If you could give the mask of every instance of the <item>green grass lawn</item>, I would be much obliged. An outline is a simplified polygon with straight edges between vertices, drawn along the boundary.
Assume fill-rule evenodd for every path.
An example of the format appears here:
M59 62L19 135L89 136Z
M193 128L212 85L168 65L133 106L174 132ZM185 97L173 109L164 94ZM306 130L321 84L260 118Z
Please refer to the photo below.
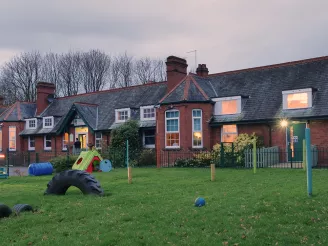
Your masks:
M205 245L328 245L328 170L313 170L313 198L308 199L306 189L306 175L304 170L296 170L258 169L256 176L249 170L217 170L215 183L209 180L210 174L208 169L133 169L133 184L128 184L126 170L118 169L108 173L99 173L95 174L107 194L105 197L96 197L84 196L76 189L70 188L65 196L44 196L43 193L51 176L35 177L12 177L7 180L0 180L0 201L10 206L19 203L27 203L39 209L36 213L25 213L18 217L12 217L0 220L0 245L59 245L63 246L86 245ZM193 206L194 200L199 196L206 198L206 206L199 208Z

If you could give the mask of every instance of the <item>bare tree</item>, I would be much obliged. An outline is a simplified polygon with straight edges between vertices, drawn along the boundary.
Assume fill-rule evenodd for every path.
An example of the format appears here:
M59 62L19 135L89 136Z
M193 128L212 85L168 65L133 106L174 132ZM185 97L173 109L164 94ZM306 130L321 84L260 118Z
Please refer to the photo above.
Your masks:
M105 54L105 53L98 50L91 50L82 54L82 62L81 60L83 79L83 84L85 92L92 92L101 90L105 87L107 80L110 67L110 59L109 55Z
M5 63L2 69L1 84L8 87L8 94L10 88L10 95L14 96L14 100L35 101L36 97L36 84L38 80L41 68L41 56L39 52L35 51L31 52L26 52L12 58L9 62Z
M42 59L42 64L40 78L43 81L50 82L56 85L56 95L59 95L60 93L59 82L60 84L60 58L58 54L54 53L47 53Z
M81 85L82 73L81 65L82 61L81 60L82 56L80 52L73 52L71 51L66 54L62 54L59 59L59 72L60 78L58 87L61 92L64 96L76 95L79 93Z
M151 81L154 82L162 81L166 80L166 76L165 65L164 61L160 60L161 59L155 60L154 60L148 57L144 57L139 60L136 61L134 67L135 79L138 84L144 84Z
M125 51L124 55L120 55L116 57L114 57L111 68L111 76L110 76L112 87L126 87L130 86L134 84L132 79L133 75L133 57L128 55Z

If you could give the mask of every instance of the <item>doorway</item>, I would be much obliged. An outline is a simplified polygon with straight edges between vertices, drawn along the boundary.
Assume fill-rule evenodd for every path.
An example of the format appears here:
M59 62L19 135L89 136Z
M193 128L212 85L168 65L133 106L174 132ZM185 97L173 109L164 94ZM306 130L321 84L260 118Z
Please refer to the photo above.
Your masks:
M86 149L87 147L87 143L86 134L78 134L78 138L81 143L81 149Z
M287 141L288 161L302 162L303 160L303 141L305 138L305 133L306 123L294 123L296 124L292 124L287 128L286 135L287 133L286 139Z

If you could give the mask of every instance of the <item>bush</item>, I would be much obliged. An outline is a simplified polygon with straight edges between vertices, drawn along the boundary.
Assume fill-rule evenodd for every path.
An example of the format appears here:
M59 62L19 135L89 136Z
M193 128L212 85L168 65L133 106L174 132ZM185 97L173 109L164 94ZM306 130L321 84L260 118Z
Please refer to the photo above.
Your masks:
M67 164L67 155L63 156L56 157L50 160L50 162L53 166L53 167L57 173L62 171L69 170L71 169L76 160L77 160L78 156L69 156L69 161Z
M144 149L141 153L138 159L138 166L156 166L156 154L154 150L150 149Z

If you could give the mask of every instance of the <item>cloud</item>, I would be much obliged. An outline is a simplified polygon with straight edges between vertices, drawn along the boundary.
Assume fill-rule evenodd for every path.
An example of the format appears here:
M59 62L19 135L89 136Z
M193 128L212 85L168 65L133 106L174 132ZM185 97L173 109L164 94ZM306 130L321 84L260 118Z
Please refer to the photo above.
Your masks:
M112 54L121 53L125 51L137 57L147 56L164 58L169 55L177 55L187 58L190 67L194 67L194 57L192 53L185 52L197 49L197 62L207 64L211 72L216 72L288 61L318 56L327 55L327 47L328 35L325 31L328 24L328 17L326 13L328 2L324 0L311 1L303 0L279 0L275 1L239 0L168 0L164 1L146 0L97 0L93 1L77 0L58 0L54 1L36 0L23 1L15 0L3 0L0 10L0 64L5 60L9 59L8 54L14 54L23 51L39 50L43 52L51 51L58 52L65 52L71 49L76 50L87 50L91 48L98 48Z

